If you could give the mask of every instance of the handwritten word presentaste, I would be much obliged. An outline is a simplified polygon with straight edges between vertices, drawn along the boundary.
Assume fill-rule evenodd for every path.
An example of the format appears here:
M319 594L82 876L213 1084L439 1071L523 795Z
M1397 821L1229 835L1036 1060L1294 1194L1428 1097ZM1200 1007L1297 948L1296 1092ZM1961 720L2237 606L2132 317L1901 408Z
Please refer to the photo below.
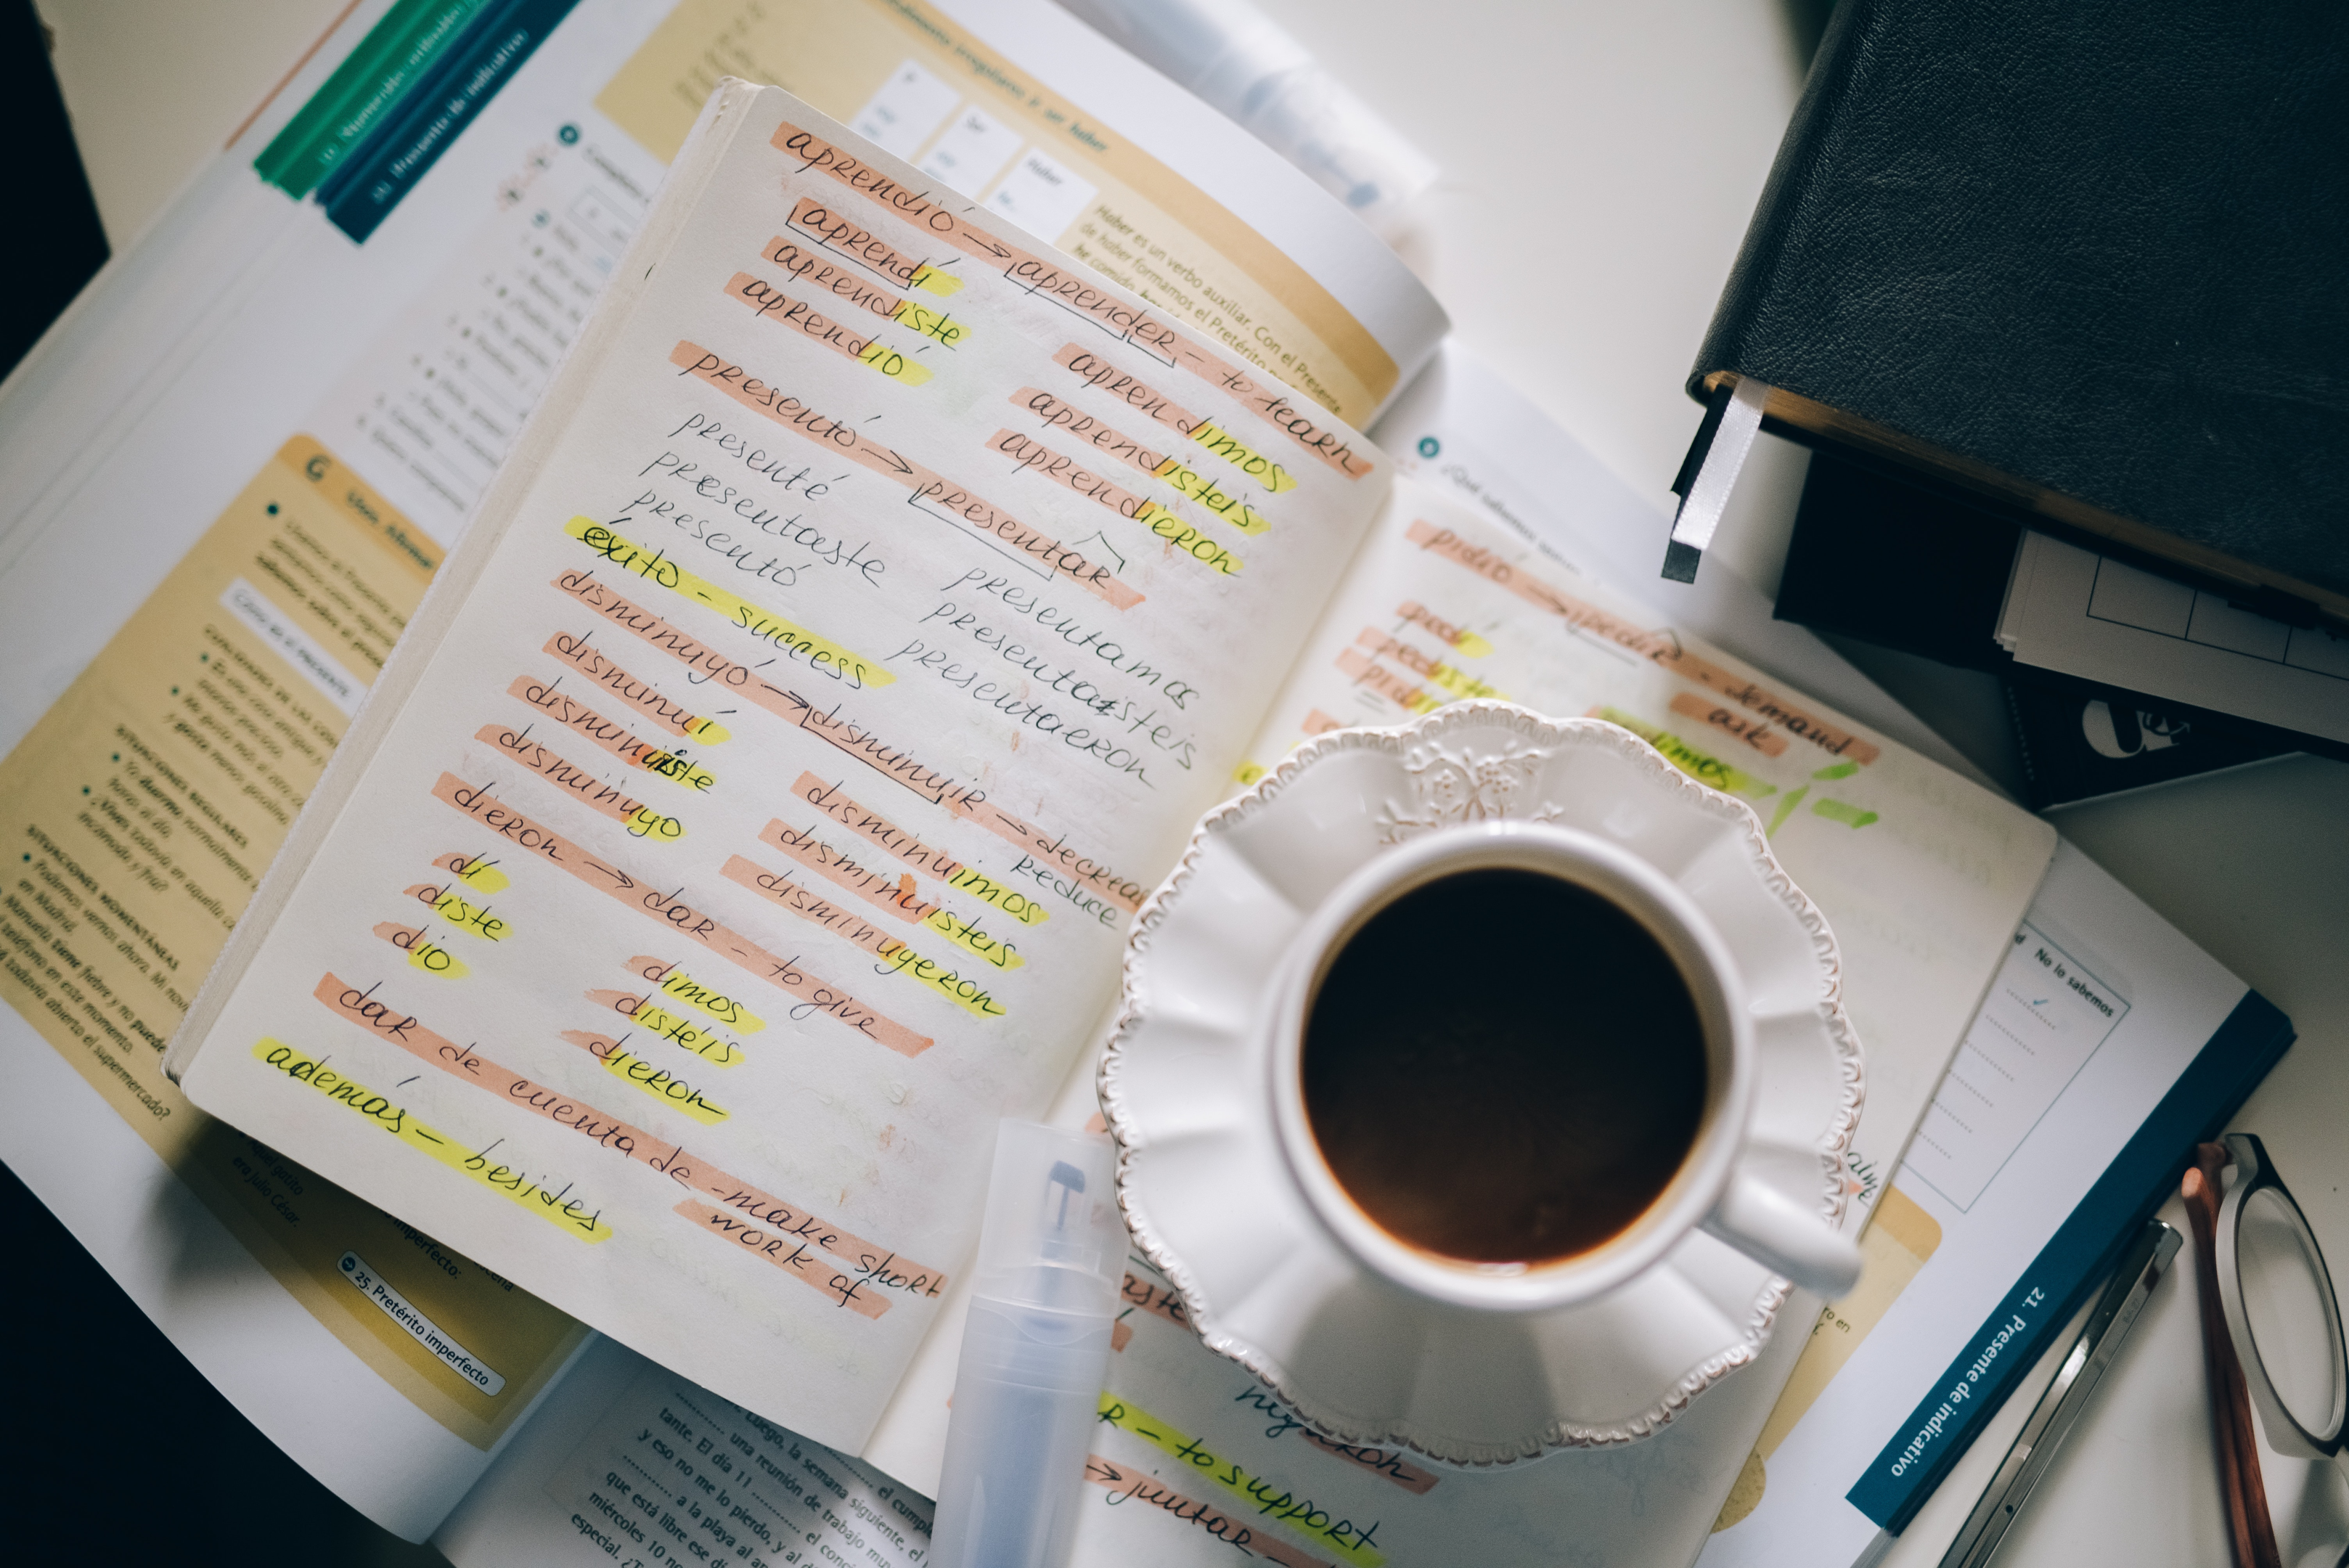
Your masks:
M531 1112L705 1199L715 1199L715 1207L688 1199L696 1227L740 1244L739 1231L753 1224L777 1244L763 1258L864 1317L877 1318L890 1309L885 1289L919 1296L937 1295L946 1282L943 1272L916 1265L795 1204L772 1195L687 1153L683 1146L611 1116L587 1102L513 1073L469 1045L463 1047L429 1029L419 1017L381 999L379 984L357 988L330 973L321 978L313 994L329 1012L505 1104ZM878 1286L876 1270L885 1264L905 1284Z
M406 1144L587 1242L599 1242L614 1233L601 1220L601 1208L591 1210L571 1195L571 1184L554 1193L487 1158L488 1150L474 1152L426 1125L382 1096L327 1067L326 1064L273 1038L261 1039L252 1055L294 1081L310 1085Z

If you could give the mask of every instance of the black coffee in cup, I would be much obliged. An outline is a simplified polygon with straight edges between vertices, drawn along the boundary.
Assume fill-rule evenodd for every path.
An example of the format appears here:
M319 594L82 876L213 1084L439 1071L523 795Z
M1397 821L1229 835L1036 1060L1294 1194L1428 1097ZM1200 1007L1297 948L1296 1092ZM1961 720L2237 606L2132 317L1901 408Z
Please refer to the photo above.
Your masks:
M1449 1259L1487 1263L1560 1262L1600 1246L1632 1226L1677 1174L1700 1132L1707 1093L1706 1044L1696 1002L1670 953L1638 919L1601 895L1551 875L1514 867L1454 872L1411 889L1379 909L1343 944L1327 968L1309 1008L1302 1051L1302 1097L1313 1137L1341 1188L1378 1226L1404 1243Z

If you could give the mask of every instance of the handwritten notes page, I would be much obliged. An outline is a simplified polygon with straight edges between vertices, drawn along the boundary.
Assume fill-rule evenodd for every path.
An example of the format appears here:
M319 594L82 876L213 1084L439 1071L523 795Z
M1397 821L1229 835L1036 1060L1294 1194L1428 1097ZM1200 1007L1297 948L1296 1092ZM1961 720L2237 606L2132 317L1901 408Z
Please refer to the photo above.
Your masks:
M778 91L732 86L714 101L606 303L393 666L295 849L300 871L199 1007L201 1051L174 1046L191 1097L682 1374L824 1443L859 1449L971 1243L997 1117L1040 1111L1113 991L1125 923L1218 791L1384 493L1389 473L1358 435Z
M1241 774L1247 783L1306 736L1348 724L1396 724L1454 700L1502 697L1554 715L1603 717L1640 733L1685 773L1752 805L1786 870L1823 909L1842 947L1844 998L1867 1053L1867 1105L1850 1165L1855 1194L1868 1202L1901 1152L2054 852L2054 830L2019 808L1727 655L1685 636L1445 495L1400 478L1385 513L1311 639Z

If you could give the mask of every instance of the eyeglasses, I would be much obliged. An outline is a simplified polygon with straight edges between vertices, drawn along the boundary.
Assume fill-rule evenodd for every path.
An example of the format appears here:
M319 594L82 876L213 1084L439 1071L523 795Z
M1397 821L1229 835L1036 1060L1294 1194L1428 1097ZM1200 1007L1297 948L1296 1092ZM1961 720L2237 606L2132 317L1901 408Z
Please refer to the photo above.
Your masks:
M2349 1352L2336 1297L2315 1236L2258 1137L2230 1134L2222 1144L2200 1144L2180 1189L2194 1228L2207 1366L2209 1372L2221 1483L2227 1502L2230 1539L2239 1568L2282 1568L2249 1412L2256 1405L2269 1446L2285 1456L2333 1459L2349 1472ZM2344 1549L2333 1568L2349 1566L2349 1549Z

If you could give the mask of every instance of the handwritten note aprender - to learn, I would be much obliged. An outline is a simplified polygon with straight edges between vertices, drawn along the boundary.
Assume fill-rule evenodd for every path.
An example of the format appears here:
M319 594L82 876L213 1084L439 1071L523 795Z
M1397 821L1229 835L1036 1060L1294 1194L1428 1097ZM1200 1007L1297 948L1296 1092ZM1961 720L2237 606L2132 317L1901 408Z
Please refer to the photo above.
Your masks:
M326 828L216 1013L184 1078L191 1096L663 1364L834 1447L860 1448L970 1245L997 1117L1040 1111L1114 990L1124 927L1241 753L1388 486L1375 452L1308 401L898 166L857 155L838 130L773 91L723 99L671 179L685 213L661 249L634 256L452 563L471 587L395 656L397 710L358 738Z

